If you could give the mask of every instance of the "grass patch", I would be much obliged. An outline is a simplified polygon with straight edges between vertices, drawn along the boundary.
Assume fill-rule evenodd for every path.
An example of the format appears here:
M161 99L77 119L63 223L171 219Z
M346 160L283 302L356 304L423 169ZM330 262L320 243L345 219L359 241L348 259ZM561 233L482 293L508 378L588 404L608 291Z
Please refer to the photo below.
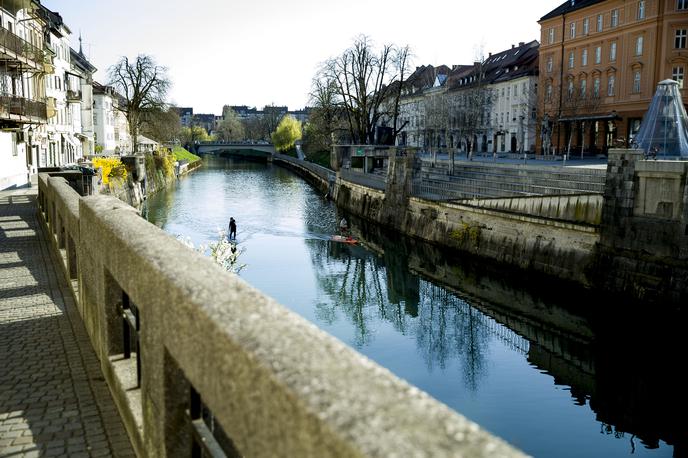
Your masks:
M180 146L175 146L172 151L177 161L183 160L187 160L191 163L201 160L200 157L190 152L184 148Z

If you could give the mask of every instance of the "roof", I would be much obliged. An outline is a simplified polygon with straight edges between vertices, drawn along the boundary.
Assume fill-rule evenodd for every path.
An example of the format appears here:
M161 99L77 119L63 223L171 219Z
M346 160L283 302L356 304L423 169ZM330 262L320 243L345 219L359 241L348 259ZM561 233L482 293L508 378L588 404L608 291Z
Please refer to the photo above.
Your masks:
M97 68L90 63L82 53L78 52L72 48L70 48L71 61L82 69L87 72L93 73L97 71Z
M71 31L67 25L64 22L60 14L52 11L43 5L39 3L38 14L47 23L50 30L58 36L61 37L63 36L60 28L64 28L67 33L71 33Z
M581 9L582 9L602 2L606 0L568 0L559 6L542 17L538 22L553 18L565 14Z
M490 55L483 63L477 62L473 65L457 67L450 75L449 89L460 89L470 87L479 81L483 84L489 84L506 81L519 77L538 74L538 59L539 43L536 39L528 43L522 43L509 49Z
M137 138L137 144L141 144L158 145L159 143L154 140L148 138L142 135L138 135Z

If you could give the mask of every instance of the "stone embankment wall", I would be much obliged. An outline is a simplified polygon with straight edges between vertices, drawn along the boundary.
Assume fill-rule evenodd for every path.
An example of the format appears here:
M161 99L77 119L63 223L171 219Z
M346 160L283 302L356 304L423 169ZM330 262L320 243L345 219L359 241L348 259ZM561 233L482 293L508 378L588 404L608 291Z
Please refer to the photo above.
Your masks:
M287 155L277 153L273 155L273 163L276 163L295 172L324 194L332 194L336 177L336 173L317 164L299 160Z
M598 287L614 291L624 291L644 300L664 304L669 303L684 307L688 300L688 161L645 160L642 153L629 150L610 151L609 160L609 170L605 192L598 260L595 271Z
M193 422L186 412L195 412L191 399L200 400L213 414L215 429L222 429L232 444L220 437L221 442L241 456L438 456L522 456L521 453L304 320L143 219L133 208L110 196L79 197L63 179L39 175L39 216L53 247L65 261L62 267L99 359L104 374L138 456L186 456L203 421ZM127 328L138 344L126 355Z
M127 166L129 172L126 180L112 181L108 187L107 192L130 205L138 208L146 197L154 194L175 184L177 179L173 162L169 157L147 153L143 155L129 158ZM183 174L189 173L202 165L202 161L195 161L184 168Z
M613 293L621 293L631 298L683 309L688 301L688 162L645 160L642 153L625 150L610 150L604 195L584 194L460 200L451 202L437 202L410 196L413 181L418 174L418 165L412 154L391 150L385 192L343 179L346 174L339 173L335 193L338 206L361 217L435 244L496 261L505 265L540 273Z
M590 282L588 272L594 260L594 248L599 239L599 231L594 222L599 219L600 200L588 195L577 196L535 197L515 199L485 199L461 201L456 203L435 202L408 196L409 182L413 175L413 157L394 155L390 162L386 191L382 192L339 179L337 183L336 201L339 206L360 216L438 245L466 252L511 266L543 273L588 286Z

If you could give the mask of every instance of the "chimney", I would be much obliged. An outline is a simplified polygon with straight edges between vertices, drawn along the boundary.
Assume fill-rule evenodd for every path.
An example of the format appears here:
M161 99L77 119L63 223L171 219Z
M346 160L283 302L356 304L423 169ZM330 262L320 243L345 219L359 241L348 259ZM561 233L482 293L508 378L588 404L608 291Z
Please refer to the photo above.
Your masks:
M519 42L519 47L521 47L525 45L525 42Z
M515 45L514 44L511 45L512 47L513 50L515 47Z
M491 52L487 53L489 54L488 57L492 57L492 53Z

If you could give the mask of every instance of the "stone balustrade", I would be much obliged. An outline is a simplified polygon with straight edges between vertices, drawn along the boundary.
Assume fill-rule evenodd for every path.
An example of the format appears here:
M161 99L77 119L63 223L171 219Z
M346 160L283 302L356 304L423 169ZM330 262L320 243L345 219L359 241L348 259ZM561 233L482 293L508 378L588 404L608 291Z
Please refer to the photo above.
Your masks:
M104 196L80 197L61 177L39 176L39 214L54 248L62 254L64 269L107 381L138 456L184 456L205 445L222 447L228 456L485 456L522 456L520 452L348 347L216 265L210 259L192 250L140 217L134 209L116 199Z

